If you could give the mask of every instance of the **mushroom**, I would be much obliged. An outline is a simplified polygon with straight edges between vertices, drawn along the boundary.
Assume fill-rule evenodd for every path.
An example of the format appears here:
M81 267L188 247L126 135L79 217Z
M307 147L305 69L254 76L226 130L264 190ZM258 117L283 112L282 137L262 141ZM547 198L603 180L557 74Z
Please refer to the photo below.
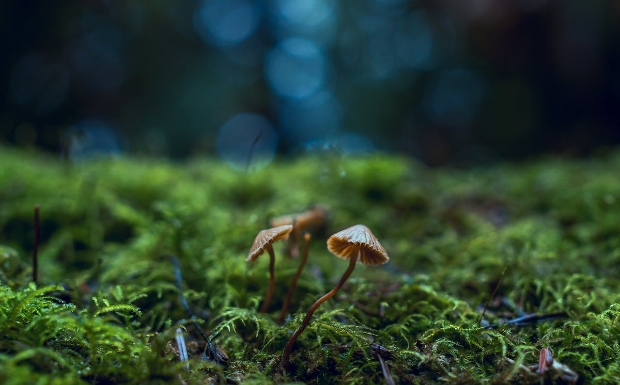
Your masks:
M266 312L270 303L275 285L275 257L272 245L275 241L287 239L293 228L293 225L284 225L260 231L256 237L245 261L253 262L266 251L269 253L270 259L269 269L270 275L270 279L269 284L262 307L261 307L260 312Z
M284 350L282 360L282 366L286 368L288 364L291 352L294 344L299 336L305 329L308 325L314 313L320 305L334 296L342 287L355 268L355 266L358 261L366 265L378 265L387 263L389 260L388 254L378 240L366 226L358 224L332 235L327 241L327 246L329 251L338 257L345 259L349 259L349 266L336 286L330 291L317 300L309 309L300 326L297 330L289 339Z
M272 219L270 223L273 227L279 226L287 224L293 225L293 230L287 244L287 254L291 257L299 257L299 249L298 244L303 233L306 231L313 229L318 229L324 227L327 220L328 213L326 209L320 206L315 206L314 208L298 214L294 214L277 217Z
M297 282L300 276L307 261L309 250L309 242L311 237L309 233L304 233L305 246L304 253L297 270L292 280L285 300L282 307L278 322L282 324L286 315L289 306L296 288Z

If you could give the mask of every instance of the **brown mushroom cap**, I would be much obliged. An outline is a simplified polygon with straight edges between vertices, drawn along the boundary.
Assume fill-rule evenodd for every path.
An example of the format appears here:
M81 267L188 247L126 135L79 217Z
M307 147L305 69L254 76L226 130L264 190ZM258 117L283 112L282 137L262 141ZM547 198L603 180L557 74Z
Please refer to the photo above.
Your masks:
M277 227L285 225L294 225L295 215L284 215L286 216L282 216L274 218L270 221L270 225L274 227Z
M316 206L316 207L301 213L282 216L271 219L271 225L274 227L288 224L292 225L301 232L308 228L319 227L325 224L328 214L327 210L320 206Z
M283 225L280 226L260 231L256 237L248 255L246 261L253 262L261 255L266 251L268 246L279 240L286 240L294 227L291 225Z
M389 256L378 240L366 226L359 224L341 231L331 236L327 241L328 250L338 257L348 259L355 257L359 254L359 260L362 264L369 265L379 265L389 262Z
M327 220L327 211L323 207L317 206L312 209L299 214L296 216L294 225L304 229L312 227L319 227L325 224Z

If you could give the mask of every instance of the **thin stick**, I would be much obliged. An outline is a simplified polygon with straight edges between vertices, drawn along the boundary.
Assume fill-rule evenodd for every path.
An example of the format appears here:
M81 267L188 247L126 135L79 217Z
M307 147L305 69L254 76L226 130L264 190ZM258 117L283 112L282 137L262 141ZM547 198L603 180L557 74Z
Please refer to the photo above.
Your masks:
M171 254L170 258L173 264L175 277L175 281L177 288L179 291L180 299L181 303L185 310L187 312L191 319L194 319L195 317L187 302L187 301L183 293L182 282L182 274L180 265L179 261L177 257Z
M320 298L311 306L303 320L302 323L295 333L289 338L284 350L282 360L282 367L286 368L288 365L292 349L297 339L309 324L312 317L320 305L334 296L342 287L355 268L358 256L350 258L348 267L338 283L332 290Z
M486 326L485 329L495 329L502 325L525 326L540 322L547 321L568 317L568 313L561 311L557 312L542 314L530 314L509 320L500 324L495 324Z
M196 317L190 308L183 293L182 286L182 274L179 261L177 257L171 254L169 257L173 263L176 285L179 291L180 299L183 307L190 317L194 326L207 343L206 353L208 353L209 359L218 363L225 363L228 359L228 357L224 351L217 347L215 342L211 337L211 335L206 333L196 321Z
M568 314L564 311L555 312L544 314L532 314L509 320L505 322L505 324L519 326L524 326L539 322L553 320L568 317Z
M377 350L373 349L372 354L379 360L384 378L387 385L395 385L395 383L388 366L384 359L383 358Z
M307 261L309 250L309 243L311 237L309 233L304 233L305 246L304 253L301 260L297 270L293 278L290 286L279 317L277 323L282 324L287 313L290 304L292 300L293 295L296 288L297 282L302 272Z
M34 240L32 260L32 279L36 286L38 283L38 250L40 242L40 217L39 215L40 207L38 204L34 206L34 233L35 231Z
M176 330L176 334L175 338L178 346L179 352L179 358L181 362L185 363L184 366L186 372L189 372L189 361L186 344L184 339L183 332L181 328L177 328Z
M491 295L488 299L486 303L478 323L481 324L487 309L492 299L495 295L500 285L505 273L507 266L505 266L501 274L497 284L493 291Z
M249 170L254 149L256 145L260 139L263 133L263 131L261 130L252 143L249 151L248 154L246 162L246 173L250 172L249 171Z

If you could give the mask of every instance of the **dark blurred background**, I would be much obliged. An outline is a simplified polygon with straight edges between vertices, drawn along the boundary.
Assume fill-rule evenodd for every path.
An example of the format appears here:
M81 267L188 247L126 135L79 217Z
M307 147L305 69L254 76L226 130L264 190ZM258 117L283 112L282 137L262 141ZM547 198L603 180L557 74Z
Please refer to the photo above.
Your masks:
M348 155L379 151L406 154L432 165L476 165L502 160L520 160L543 153L566 153L582 157L620 143L620 62L620 1L548 0L443 0L421 1L385 0L203 0L147 1L141 0L77 1L21 0L0 2L2 57L0 68L0 142L23 147L35 146L74 160L85 159L95 154L124 152L181 158L197 155L219 156L240 169L249 157L267 163L275 156L327 151Z

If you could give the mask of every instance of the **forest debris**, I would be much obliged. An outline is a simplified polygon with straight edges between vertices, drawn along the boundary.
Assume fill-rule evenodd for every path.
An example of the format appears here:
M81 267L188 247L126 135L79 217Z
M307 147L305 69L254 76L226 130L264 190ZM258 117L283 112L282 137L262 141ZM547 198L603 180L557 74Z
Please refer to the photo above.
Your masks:
M388 366L386 362L383 358L381 354L384 351L389 353L389 351L384 347L375 343L371 343L371 350L372 354L380 363L385 381L387 385L394 385L395 383Z
M177 327L176 331L176 335L175 337L177 344L179 352L179 357L180 361L185 363L184 367L185 367L186 372L189 372L189 365L187 349L184 338L182 329Z
M550 347L546 347L541 349L539 357L539 364L529 368L531 370L541 376L545 376L546 373L551 373L552 376L557 376L557 378L568 384L576 384L579 378L578 374L567 366L554 359Z

